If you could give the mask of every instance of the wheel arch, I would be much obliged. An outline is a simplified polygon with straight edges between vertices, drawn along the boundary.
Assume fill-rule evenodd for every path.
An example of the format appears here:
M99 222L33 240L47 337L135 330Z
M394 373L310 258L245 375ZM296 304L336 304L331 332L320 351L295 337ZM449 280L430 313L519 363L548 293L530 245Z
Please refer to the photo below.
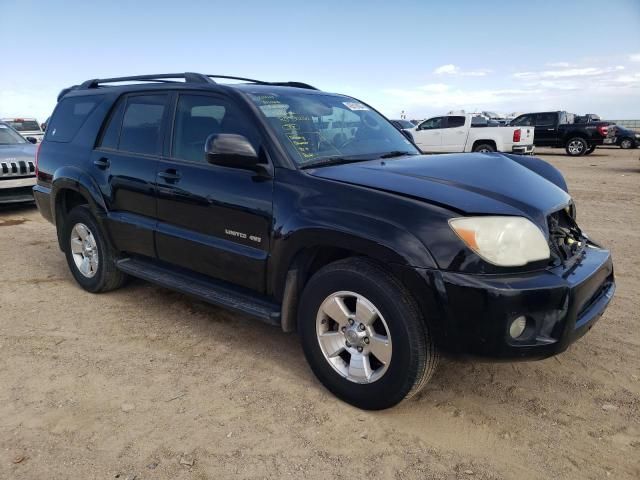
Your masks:
M274 270L271 276L271 286L275 297L282 302L282 329L287 332L295 331L297 319L298 300L306 284L313 275L324 266L339 260L352 257L361 257L375 263L395 277L416 297L415 284L406 284L405 272L411 269L411 261L400 253L390 248L372 240L347 234L322 235L316 228L309 231L299 233L295 247L287 250L288 254Z
M566 147L569 141L574 138L581 138L587 142L587 145L590 145L590 140L589 136L585 133L583 132L577 131L575 132L567 133L563 138L563 146Z
M499 151L496 141L492 139L479 139L474 141L472 147L472 151L476 151L475 150L479 145L483 144L487 144L491 145L494 149L495 151Z
M78 169L72 167L68 167L59 170L54 176L51 189L51 201L52 217L57 227L59 245L63 250L63 241L61 237L62 231L61 227L65 215L78 205L87 205L102 226L102 219L106 210L106 206L97 186Z

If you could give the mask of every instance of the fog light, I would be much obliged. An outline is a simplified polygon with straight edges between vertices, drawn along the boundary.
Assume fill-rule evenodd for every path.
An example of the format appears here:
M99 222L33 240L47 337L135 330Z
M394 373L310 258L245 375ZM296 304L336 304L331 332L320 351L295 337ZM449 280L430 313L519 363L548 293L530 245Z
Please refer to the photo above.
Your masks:
M516 339L522 335L525 330L527 321L525 316L520 316L513 320L510 326L509 331L511 338Z

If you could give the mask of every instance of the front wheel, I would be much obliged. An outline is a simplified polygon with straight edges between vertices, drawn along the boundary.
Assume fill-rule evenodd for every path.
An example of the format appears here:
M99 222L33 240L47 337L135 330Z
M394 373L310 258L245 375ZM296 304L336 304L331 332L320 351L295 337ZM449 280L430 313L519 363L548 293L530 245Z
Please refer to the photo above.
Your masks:
M347 259L330 264L316 273L307 284L301 298L298 320L298 326L306 358L318 379L334 394L345 401L360 408L374 410L388 408L417 393L433 374L437 363L438 355L425 323L413 299L400 282L374 263L364 259Z
M573 157L584 155L587 150L588 150L589 146L585 139L581 137L575 137L568 140L565 147L566 153L570 156L575 156Z

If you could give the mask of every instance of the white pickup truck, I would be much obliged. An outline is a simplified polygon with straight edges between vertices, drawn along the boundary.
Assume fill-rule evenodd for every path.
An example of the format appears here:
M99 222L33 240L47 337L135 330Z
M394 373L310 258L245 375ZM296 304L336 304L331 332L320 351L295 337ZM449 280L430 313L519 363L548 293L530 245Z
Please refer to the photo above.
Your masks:
M534 127L489 126L486 118L465 114L467 115L447 115L429 118L410 130L416 144L424 152L445 152L449 153L464 152L492 152L496 151L508 153L529 154L534 153Z

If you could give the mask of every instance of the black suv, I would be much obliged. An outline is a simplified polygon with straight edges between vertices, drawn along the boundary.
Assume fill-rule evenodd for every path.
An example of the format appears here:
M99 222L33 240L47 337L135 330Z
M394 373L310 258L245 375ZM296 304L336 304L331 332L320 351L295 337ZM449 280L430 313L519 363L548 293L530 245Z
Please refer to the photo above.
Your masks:
M186 73L90 80L62 92L39 152L35 195L41 214L56 225L59 245L78 284L92 293L120 288L129 274L256 317L290 332L298 330L309 365L324 385L341 398L364 409L384 409L417 392L432 376L440 352L498 359L535 359L557 354L592 327L611 300L615 287L610 253L589 239L576 224L575 208L560 171L537 158L493 153L425 156L385 118L363 102L294 82L271 83L240 78L240 83L219 84L221 76Z

